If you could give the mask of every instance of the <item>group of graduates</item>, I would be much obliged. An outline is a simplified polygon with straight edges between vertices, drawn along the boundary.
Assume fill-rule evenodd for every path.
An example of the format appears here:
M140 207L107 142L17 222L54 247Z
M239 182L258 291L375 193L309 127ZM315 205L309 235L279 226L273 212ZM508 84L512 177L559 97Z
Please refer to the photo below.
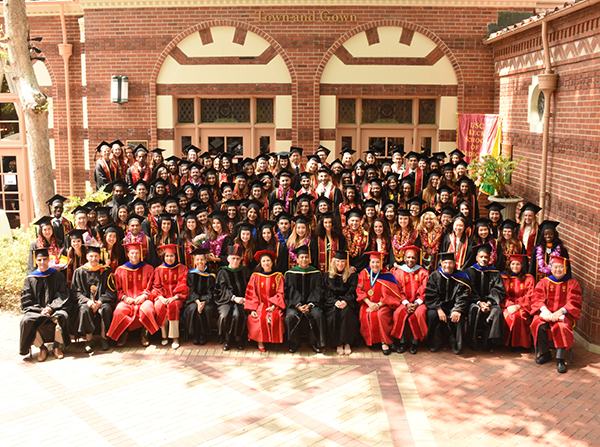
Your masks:
M119 140L98 145L99 158L95 171L96 186L111 194L105 204L90 202L73 210L74 223L63 217L65 198L57 194L48 200L50 215L37 219L38 235L32 246L22 297L21 354L27 354L32 344L40 348L39 360L47 358L46 340L52 341L55 355L62 358L61 346L84 336L86 352L94 350L94 335L100 335L102 349L109 349L108 338L123 347L131 330L141 329L141 345L148 346L152 334L161 331L163 345L180 346L180 332L195 344L205 344L215 325L224 350L245 348L248 339L256 341L261 352L267 343L282 343L286 333L289 351L296 352L305 333L314 352L320 352L329 344L344 356L363 340L368 346L379 345L387 356L393 351L417 354L418 342L427 338L430 351L438 351L447 338L454 353L460 353L466 340L472 349L490 350L500 345L530 348L532 338L538 349L537 363L550 361L550 341L555 345L558 372L566 372L565 353L573 344L573 327L581 311L581 290L570 274L569 255L557 232L558 221L537 222L538 206L526 202L516 220L502 218L502 206L491 202L486 217L480 217L477 190L462 152L440 153L392 151L392 159L380 159L375 149L364 152L365 160L354 160L355 150L343 148L341 158L328 163L329 149L322 146L302 164L303 148L291 147L289 152L262 153L257 157L237 160L229 153L210 154L190 145L184 152L184 160L174 156L163 159L163 149L125 148Z

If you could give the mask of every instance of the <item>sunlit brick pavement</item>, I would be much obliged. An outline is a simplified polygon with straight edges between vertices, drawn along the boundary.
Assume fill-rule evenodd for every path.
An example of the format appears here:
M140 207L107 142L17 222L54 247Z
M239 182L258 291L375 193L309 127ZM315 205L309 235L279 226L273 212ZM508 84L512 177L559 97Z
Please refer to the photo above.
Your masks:
M37 363L35 348L33 360L17 356L18 317L0 314L0 372L1 376L0 445L187 446L313 446L550 445L600 445L599 356L590 354L577 345L574 354L576 362L567 374L559 376L551 365L535 366L531 353L465 354L458 357L446 352L431 354L422 349L417 356L392 354L389 358L362 348L348 358L332 354L269 352L261 355L251 344L246 351L222 352L215 343L200 349L188 343L177 350L161 347L140 348L137 337L132 337L126 347L88 356L79 346L59 362L51 354L45 363Z

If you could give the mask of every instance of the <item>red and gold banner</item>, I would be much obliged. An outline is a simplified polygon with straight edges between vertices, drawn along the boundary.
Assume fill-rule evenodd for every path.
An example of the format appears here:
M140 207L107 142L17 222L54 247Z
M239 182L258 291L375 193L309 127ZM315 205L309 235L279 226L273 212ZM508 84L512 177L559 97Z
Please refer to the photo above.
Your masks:
M459 113L458 120L457 147L466 155L465 160L470 163L475 158L486 155L491 155L498 156L501 136L501 116L492 114L473 114Z

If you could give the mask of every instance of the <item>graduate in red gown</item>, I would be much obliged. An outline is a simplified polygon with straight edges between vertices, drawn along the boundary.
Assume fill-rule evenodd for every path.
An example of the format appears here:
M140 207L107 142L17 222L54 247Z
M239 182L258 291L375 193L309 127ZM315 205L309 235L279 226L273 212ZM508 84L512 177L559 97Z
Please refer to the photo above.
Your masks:
M423 340L427 334L427 324L426 320L427 308L424 303L425 299L425 291L429 274L428 270L419 265L420 249L414 246L406 246L404 250L404 263L393 272L403 296L402 301L394 313L394 325L392 331L392 336L400 341L397 346L397 353L403 353L410 340L409 353L417 354L418 341Z
M368 347L380 342L384 355L391 355L390 345L393 341L391 334L393 322L393 312L401 303L401 293L396 280L393 274L382 269L382 259L388 254L374 251L364 253L369 256L369 266L361 271L358 278L357 295L357 300L360 304L359 316L360 324L360 331Z
M553 358L549 350L549 341L553 341L556 350L557 366L558 373L565 373L567 369L564 359L566 351L572 347L574 342L573 328L576 320L580 318L582 303L582 292L578 282L566 274L568 259L560 256L552 256L551 263L551 276L542 279L536 286L534 290L531 305L533 320L531 327L535 345L539 353L535 363L544 364Z
M506 291L505 300L501 302L500 306L503 313L505 324L505 336L504 345L513 348L521 347L526 348L531 348L531 333L530 329L531 317L531 300L535 284L535 280L533 276L525 272L524 265L525 254L513 254L509 256L509 273L502 275Z
M187 284L187 274L188 270L186 266L180 263L178 256L180 246L173 244L170 244L157 247L163 250L163 263L155 269L151 296L155 303L155 309L157 317L157 323L161 329L162 337L162 345L168 345L168 338L173 338L172 348L176 350L179 346L179 318L181 309L189 294L189 288Z
M256 253L254 257L260 267L260 271L253 273L246 288L244 309L250 313L247 319L248 339L257 341L259 351L265 352L264 343L282 343L284 330L284 310L286 306L284 299L284 278L282 273L273 270L277 256L273 251L263 250Z
M151 291L154 274L154 267L141 260L142 245L138 242L134 242L125 245L129 261L116 269L115 275L118 303L113 314L113 319L106 336L118 341L117 346L124 346L127 340L129 331L144 327L141 334L141 342L143 346L149 346L149 334L153 334L158 331L159 327L156 321L154 302L151 298Z

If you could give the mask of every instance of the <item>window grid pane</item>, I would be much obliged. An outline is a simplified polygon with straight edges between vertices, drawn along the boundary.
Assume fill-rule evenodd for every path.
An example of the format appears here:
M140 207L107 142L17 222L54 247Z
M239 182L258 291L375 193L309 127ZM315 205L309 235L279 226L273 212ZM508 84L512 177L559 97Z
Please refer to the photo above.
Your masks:
M195 123L194 108L194 98L178 98L177 103L178 101L178 123Z
M419 99L419 124L436 124L436 99Z
M205 99L201 100L201 123L250 123L250 99L215 98L217 99Z
M338 122L344 124L356 124L356 102L354 98L338 98Z
M363 99L362 104L362 123L369 124L412 124L412 99Z
M274 123L274 103L273 98L256 98L256 109L257 123Z

